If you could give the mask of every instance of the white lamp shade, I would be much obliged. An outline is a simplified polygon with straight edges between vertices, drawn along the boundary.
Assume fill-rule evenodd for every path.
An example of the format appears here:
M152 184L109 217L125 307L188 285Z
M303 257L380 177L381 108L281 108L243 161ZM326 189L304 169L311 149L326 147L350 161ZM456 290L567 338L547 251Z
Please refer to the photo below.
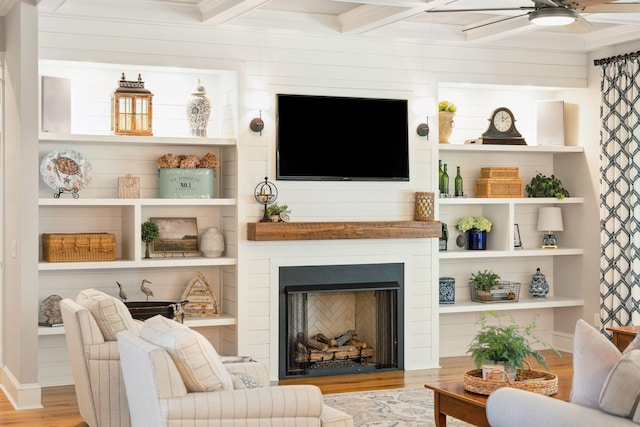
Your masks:
M563 227L562 212L560 207L543 207L539 209L537 231L563 231Z

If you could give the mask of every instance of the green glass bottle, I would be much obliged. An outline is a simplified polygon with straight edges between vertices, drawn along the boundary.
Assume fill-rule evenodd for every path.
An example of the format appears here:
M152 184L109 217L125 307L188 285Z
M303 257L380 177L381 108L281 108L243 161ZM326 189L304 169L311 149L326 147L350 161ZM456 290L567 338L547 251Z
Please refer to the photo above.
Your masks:
M449 177L447 171L447 164L444 164L443 167L442 188L441 193L445 195L449 195Z
M439 160L439 181L438 179L439 187L439 191L441 195L443 191L443 177L442 160Z
M462 178L460 174L460 166L457 166L457 174L454 180L454 182L455 194L454 192L455 197L462 197L463 195L463 182Z

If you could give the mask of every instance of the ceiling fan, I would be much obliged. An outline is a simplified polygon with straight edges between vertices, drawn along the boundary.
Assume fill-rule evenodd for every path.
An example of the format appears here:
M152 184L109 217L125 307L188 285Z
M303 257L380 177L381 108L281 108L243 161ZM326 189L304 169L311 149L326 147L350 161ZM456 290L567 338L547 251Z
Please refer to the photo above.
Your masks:
M487 23L481 24L470 28L466 28L465 31L528 15L528 20L532 23L543 26L559 26L572 24L578 22L584 25L589 23L579 13L585 13L604 12L608 13L629 12L631 7L635 11L640 12L640 5L636 3L614 3L610 0L531 0L534 5L528 6L485 8L449 9L432 9L425 12L430 13L481 12L504 11L523 11L523 14L508 17Z

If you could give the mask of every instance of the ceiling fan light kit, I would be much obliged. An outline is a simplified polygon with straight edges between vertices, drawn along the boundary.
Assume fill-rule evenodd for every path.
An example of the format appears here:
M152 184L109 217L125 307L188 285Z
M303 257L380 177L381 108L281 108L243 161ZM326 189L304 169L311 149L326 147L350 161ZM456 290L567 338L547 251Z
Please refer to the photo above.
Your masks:
M543 7L535 10L529 14L529 21L537 25L546 26L559 26L571 24L578 19L578 13L571 9L563 7L557 7L553 8L549 7Z

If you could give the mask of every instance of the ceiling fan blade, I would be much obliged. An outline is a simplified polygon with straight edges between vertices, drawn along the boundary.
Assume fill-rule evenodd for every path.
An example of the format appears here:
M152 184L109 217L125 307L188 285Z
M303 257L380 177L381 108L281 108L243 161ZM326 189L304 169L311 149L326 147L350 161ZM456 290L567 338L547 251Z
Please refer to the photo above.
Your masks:
M586 33L593 24L592 24L586 19L581 15L579 15L577 20L573 23L566 26L567 30L573 33L582 34Z
M472 30L490 25L496 24L500 22L502 22L513 19L528 15L531 12L528 12L523 14L519 15L512 16L497 20L486 23L471 27L465 28L462 30L463 32Z
M506 11L529 10L533 10L537 8L533 6L519 6L521 7L497 8L482 8L460 9L432 9L424 11L430 13L445 13L466 12L481 12L502 11Z
M601 5L606 3L610 3L612 0L563 0L562 3L571 8L578 11L581 11L588 7Z

